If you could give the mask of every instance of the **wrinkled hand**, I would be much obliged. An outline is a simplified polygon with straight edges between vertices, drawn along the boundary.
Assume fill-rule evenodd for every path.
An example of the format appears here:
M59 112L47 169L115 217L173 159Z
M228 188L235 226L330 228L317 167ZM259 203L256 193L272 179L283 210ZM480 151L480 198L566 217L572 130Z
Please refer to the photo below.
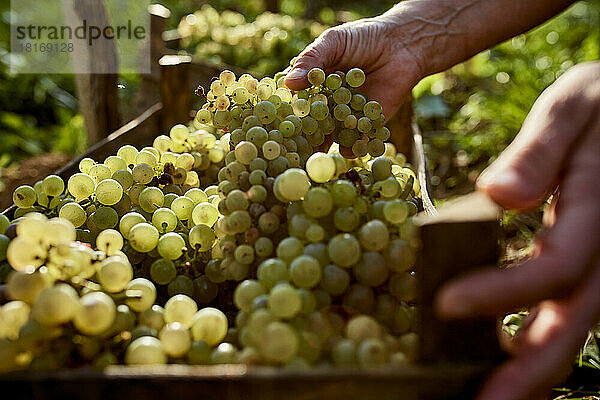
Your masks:
M545 222L548 229L538 238L534 258L506 270L493 269L477 272L448 284L437 297L437 312L450 319L507 312L523 306L533 306L531 315L513 342L514 357L496 370L481 390L479 398L487 400L532 399L547 395L550 389L568 374L578 348L585 340L587 332L600 317L600 62L575 66L543 93L534 105L517 138L483 174L478 182L478 188L506 208L527 209L537 205L558 186Z
M387 119L392 118L410 93L413 87L423 75L423 69L417 51L403 44L402 40L396 37L395 23L386 14L378 17L351 22L327 30L302 52L287 75L285 82L288 87L294 90L300 90L309 86L306 75L310 69L318 67L330 73L340 70L344 72L353 67L358 67L364 70L367 76L365 83L360 89L368 98L378 101L382 106Z

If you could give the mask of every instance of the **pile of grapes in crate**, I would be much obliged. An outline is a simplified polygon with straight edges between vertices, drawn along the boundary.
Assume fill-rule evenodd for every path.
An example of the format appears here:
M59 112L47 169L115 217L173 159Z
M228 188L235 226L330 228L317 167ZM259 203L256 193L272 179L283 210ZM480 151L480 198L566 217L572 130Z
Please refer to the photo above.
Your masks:
M290 59L301 52L304 48L323 32L328 27L315 21L308 21L285 15L268 12L261 14L253 21L248 21L244 15L234 11L226 10L221 13L206 3L197 11L182 18L178 26L177 30L181 38L181 46L189 51L199 60L219 65L225 64L232 65L267 76L271 76L285 67Z
M31 186L20 186L12 196L17 207L11 219L0 215L0 281L4 281L5 304L0 307L0 371L51 370L89 365L102 368L112 364L144 365L169 363L274 365L287 367L403 365L415 358L417 336L414 332L415 256L418 244L411 218L421 208L419 183L405 157L386 141L389 137L380 105L357 92L365 79L364 72L357 68L328 75L316 68L309 73L310 88L296 93L284 87L284 74L258 81L248 74L238 77L224 70L205 93L207 102L188 126L176 125L167 134L156 137L152 146L138 149L128 144L104 160L82 159L77 173L64 180L54 174ZM327 154L316 150L326 142L332 142Z

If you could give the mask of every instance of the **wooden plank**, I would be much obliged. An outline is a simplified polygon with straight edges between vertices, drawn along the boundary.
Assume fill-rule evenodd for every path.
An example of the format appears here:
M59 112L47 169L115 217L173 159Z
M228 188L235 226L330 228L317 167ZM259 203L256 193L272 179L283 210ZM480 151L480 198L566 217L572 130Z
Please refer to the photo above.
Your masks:
M190 74L191 56L166 55L160 58L159 63L161 71L161 80L160 85L162 102L164 109L161 125L164 132L168 131L173 125L181 123L187 123L190 119L191 102L193 90L190 90Z
M77 42L72 57L80 109L84 117L89 144L97 143L120 126L119 102L117 90L118 75L114 72L118 70L117 52L113 41L98 41L91 45L86 44L85 39L74 39ZM65 18L69 21L74 22L82 19L96 26L109 26L108 19L102 2L95 0L73 0L64 2ZM89 74L88 71L95 71Z
M362 369L315 368L308 370L289 370L265 367L247 367L239 365L201 366L172 365L151 367L111 367L105 373L88 370L80 370L45 373L28 372L0 375L3 393L10 393L12 399L82 398L89 400L148 398L162 398L191 399L220 400L224 398L232 400L280 400L283 396L287 399L301 400L391 399L463 399L471 397L477 388L476 384L487 370L483 367L463 364L441 364L433 366L408 366L403 368L366 370ZM86 388L85 395L81 391L82 386Z

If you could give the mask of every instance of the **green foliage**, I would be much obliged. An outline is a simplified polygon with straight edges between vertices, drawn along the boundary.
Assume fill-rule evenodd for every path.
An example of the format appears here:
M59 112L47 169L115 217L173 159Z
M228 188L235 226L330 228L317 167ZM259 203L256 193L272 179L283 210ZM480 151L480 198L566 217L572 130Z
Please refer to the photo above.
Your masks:
M471 185L476 173L469 174L465 171L482 171L509 144L517 133L533 103L542 91L573 65L598 58L600 38L598 29L600 8L599 2L579 2L562 14L527 34L521 35L479 55L447 72L427 78L415 89L416 109L425 132L435 173L441 193L467 182Z

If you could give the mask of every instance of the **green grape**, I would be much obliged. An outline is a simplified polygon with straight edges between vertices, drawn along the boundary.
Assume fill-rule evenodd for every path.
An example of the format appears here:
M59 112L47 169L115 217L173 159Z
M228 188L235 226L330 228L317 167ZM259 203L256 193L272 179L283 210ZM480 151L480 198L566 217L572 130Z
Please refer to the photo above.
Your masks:
M17 207L24 208L29 208L33 206L37 200L37 195L33 187L25 185L18 187L13 193L13 202Z
M127 259L117 255L118 256L112 256L107 258L101 262L97 275L100 283L107 292L116 293L122 291L133 278L133 270Z
M323 267L325 266L330 262L328 254L327 245L323 243L312 243L305 246L302 254L309 255L318 260L319 264Z
M344 132L345 136L344 135L345 140L343 144L340 140L339 143L347 147L351 146L352 142L358 137L358 135L354 130L357 126L357 122L358 120L356 116L352 115L348 115L343 122L345 130L342 130L340 133Z
M201 276L201 277L194 279L194 298L198 303L202 304L206 304L210 303L217 297L219 288L218 289L218 285L211 281L205 276Z
M79 204L74 202L70 202L61 207L59 211L59 217L64 218L70 221L76 228L81 227L85 223L87 219L87 215L84 209ZM0 231L2 231L1 226Z
M89 176L91 176L96 184L100 183L102 180L111 178L112 174L111 170L106 165L102 164L95 164L90 168L89 172Z
M99 202L104 205L111 206L117 204L121 199L123 195L123 189L121 185L118 181L111 179L105 179L97 184L95 189L96 197Z
M302 241L294 237L289 237L282 240L277 247L277 257L287 263L291 263L295 258L300 256L303 252L304 248Z
M188 277L184 275L177 275L174 280L170 282L167 288L167 293L168 291L169 296L174 296L180 294L188 296L193 296L195 288L192 280Z
M342 122L351 114L351 110L349 106L345 104L339 104L334 107L333 114L335 119Z
M150 276L152 280L158 284L163 285L167 285L176 278L177 272L174 262L171 260L160 258L153 262L150 268Z
M194 205L197 205L201 203L207 202L208 198L207 194L202 190L198 188L193 188L186 191L184 196L190 198L194 203Z
M75 315L78 309L78 296L76 291L70 286L64 283L59 283L41 291L31 310L32 317L42 325L51 326L60 325L69 322Z
M373 157L378 157L384 154L385 149L385 145L382 140L376 138L371 140L368 143L368 153Z
M42 190L49 196L57 196L63 193L65 188L65 184L61 177L54 175L50 175L43 179L42 184Z
M310 104L308 100L302 99L297 99L292 105L293 110L295 115L302 118L302 117L306 117L310 112Z
M209 227L205 225L201 224L195 226L190 230L189 235L189 242L192 247L198 251L204 252L210 250L214 245L216 238L214 231Z
M367 101L365 97L361 94L357 93L353 95L350 103L350 107L354 110L358 111L362 111Z
M197 225L201 224L206 225L210 227L213 226L219 217L219 212L217 208L212 204L207 202L203 202L196 205L192 212L192 218L193 222Z
M354 208L350 207L343 207L336 210L334 214L334 224L337 229L344 232L351 232L355 231L358 226L360 222L360 214ZM373 240L377 240L374 237Z
M135 183L139 183L145 185L151 182L154 177L154 170L152 166L146 163L139 163L133 167L132 172L132 177Z
M120 157L116 156L109 156L109 157L105 159L104 164L105 165L110 169L112 174L113 174L118 170L126 170L128 166L128 165L125 161L125 160Z
M192 325L193 319L198 309L194 300L188 296L181 294L177 294L169 299L165 304L164 311L164 319L167 324L177 322L188 328Z
M340 87L340 88L334 91L333 94L333 99L336 104L349 104L352 98L352 94L348 88L344 87Z
M128 294L129 292L137 294L135 298L127 298L126 303L133 311L142 312L148 309L153 305L157 295L156 288L152 282L144 278L137 278L128 283L126 289Z
M268 124L274 121L277 115L277 111L275 107L271 102L265 101L259 101L254 107L254 115L264 124Z
M184 153L179 155L174 164L175 168L176 167L184 168L187 171L191 171L193 167L195 162L195 158L191 154L187 153Z
M325 73L322 69L318 68L313 68L308 72L307 77L308 80L311 85L316 86L322 85L325 81L326 77L325 78Z
M404 201L397 199L386 202L383 208L383 215L388 222L392 224L399 224L405 221L408 216L409 209Z
M158 229L160 233L164 233L171 232L176 228L178 223L178 219L175 213L171 209L167 208L159 208L153 213L152 218L152 224Z
M2 330L0 330L0 334L3 338L18 339L21 328L29 321L30 313L30 306L22 301L11 301L0 307L0 317L3 322Z
M375 303L375 297L373 292L371 289L360 284L353 284L347 291L344 297L343 301L343 305L351 309L353 309L365 314L369 314L373 312L373 310Z
M227 210L231 212L239 210L245 210L248 208L249 204L247 196L242 190L235 189L228 193L226 198L225 203L227 207Z
M257 297L263 295L266 293L264 286L258 281L254 280L245 280L239 284L236 288L234 292L233 301L237 308L245 312L249 312L253 301Z
M279 157L281 153L281 149L280 144L275 141L269 140L264 143L262 147L262 152L266 160L273 160Z
M342 339L336 343L332 350L331 356L333 361L336 366L342 367L346 367L351 366L356 364L356 344L352 341L348 339Z
M283 363L290 361L295 356L298 351L299 345L299 340L291 325L283 322L275 321L270 323L265 327L262 336L261 334L260 350L261 354L268 360Z
M226 336L228 328L228 322L226 316L219 310L211 307L207 307L200 310L194 315L191 327L191 332L194 340L203 340L209 345L213 346L221 342Z
M254 248L249 245L244 244L237 246L234 253L234 257L237 262L243 264L251 264L254 260L255 256L254 252Z
M294 136L296 130L295 126L292 121L287 120L285 120L281 122L279 126L279 130L283 136L283 137L288 138Z
M96 163L93 159L89 158L83 158L79 163L78 165L79 171L83 173L88 174L92 166L96 164Z
M329 190L322 187L316 187L310 189L306 194L302 202L303 210L310 216L316 218L320 218L330 214L333 207L333 200Z
M121 158L126 162L128 166L130 165L134 165L135 163L135 159L138 153L138 151L134 146L130 145L125 145L120 148L117 152L117 156Z
M328 75L325 81L325 84L328 89L333 90L337 90L342 84L342 79L338 74L334 73Z
M335 235L329 242L328 247L328 253L331 260L337 265L343 267L348 267L354 265L359 261L361 253L360 245L357 239L353 235L346 233L342 234Z
M179 195L175 193L166 193L165 196L164 200L163 207L172 209L171 207L173 203L173 201L179 197L184 197ZM190 212L191 214L191 210L190 208Z
M10 241L10 240L7 235L0 234L0 261L5 261L7 256L7 251Z
M319 262L313 257L306 255L302 255L295 258L290 265L290 276L293 283L297 286L304 289L309 289L318 284L321 279L321 268Z
M300 312L302 303L300 295L297 290L288 283L284 282L276 284L271 290L269 294L269 298L267 302L269 311L276 317L286 319L290 319L297 315Z
M257 157L258 153L257 147L251 142L247 141L242 141L236 145L235 149L235 153L236 159L244 165L248 165L253 159Z
M254 203L262 203L267 199L268 195L267 188L266 190L264 186L257 185L253 185L248 191L247 193L248 199L252 201Z
M173 140L168 136L164 135L159 135L154 139L153 143L153 147L157 149L161 154L168 152L173 144Z
M126 190L132 187L133 183L134 183L132 174L129 170L125 169L115 171L112 175L112 178L120 184L123 190Z
M325 237L325 231L322 226L315 224L311 224L305 232L305 236L308 241L314 243L322 241Z
M323 183L328 181L334 177L336 169L335 161L325 153L318 152L309 157L306 163L306 171L309 177L314 181L318 183Z
M182 256L185 245L185 240L177 233L171 232L161 236L159 240L158 239L157 249L160 256L166 259L175 260Z
M259 266L257 272L258 280L263 284L265 288L269 289L276 285L279 282L285 282L289 281L289 277L288 268L285 262L277 258L272 259L268 259L262 262Z
M157 229L152 225L144 222L135 225L129 230L128 237L129 243L133 249L139 252L143 253L147 253L153 250L157 246L159 238L159 233Z
M263 258L268 257L273 253L274 247L273 243L270 238L264 237L259 237L254 244L254 247L256 255Z
M384 365L388 360L388 350L382 340L373 338L368 338L361 342L358 347L356 354L356 357L360 365L364 367L370 367Z
M96 248L110 256L115 254L122 249L123 245L123 236L117 231L113 229L107 229L99 233L96 239Z
M88 226L91 221L98 230L110 229L115 227L119 221L118 213L112 208L108 207L99 207L96 211L91 214L88 219Z
M314 101L310 106L310 113L311 117L312 117L318 121L322 121L326 119L329 114L329 109L326 103L322 101Z
M140 194L138 199L141 209L146 212L152 213L163 206L164 202L164 194L159 188L155 187L146 187Z
M272 234L278 230L280 226L280 222L279 217L275 214L271 212L266 212L261 214L258 221L258 226L261 232L268 234Z
M10 224L10 222L9 218L5 215L1 213L0 214L0 234L4 234L6 231L6 230Z
M164 326L159 333L159 337L165 353L170 356L176 358L184 356L191 348L191 337L188 329L178 322L174 322Z
M275 189L283 196L290 201L300 200L310 188L310 182L306 173L304 170L296 168L291 168L275 179Z
M389 139L391 135L390 130L386 127L379 127L378 129L377 127L373 133L373 137L383 142L385 142ZM384 152L385 154L385 149L389 143L384 143Z
M390 241L388 246L384 250L384 256L386 259L387 264L390 269L395 272L403 272L408 270L413 267L416 260L414 252L407 241L400 239L395 239Z
M119 224L119 230L125 239L129 239L129 233L132 227L139 223L147 222L145 218L141 214L134 212L130 212L121 217Z
M375 287L384 283L388 277L388 269L384 257L378 252L367 252L363 253L360 261L354 267L354 274L359 283L369 287Z
M209 364L212 349L203 339L198 341L193 341L187 356L189 363L194 365L205 364Z
M373 162L371 168L375 181L382 181L392 176L392 164L390 160L385 157L377 157Z
M321 287L328 293L332 295L341 295L348 289L350 281L350 277L348 273L343 269L335 265L327 265L323 270L321 282Z
M363 140L356 140L354 144L352 146L352 151L355 157L364 157L368 152L368 145L367 141Z
M141 163L147 164L152 167L154 167L157 165L159 158L157 155L150 151L142 149L137 155L135 159L135 164L143 164Z
M97 335L105 331L110 328L114 321L116 316L116 306L112 298L106 294L101 292L93 292L84 295L79 300L79 306L74 316L73 321L74 326L82 333L88 335Z
M366 315L357 315L349 320L346 326L345 333L347 338L355 343L359 343L367 339L377 339L381 338L383 332L378 322L370 316Z
M167 361L167 356L160 340L154 337L148 336L144 336L138 338L131 342L127 348L125 355L125 363L129 365L156 365L165 364Z
M302 118L302 132L308 135L314 134L319 129L319 125L317 120L310 116L305 116L307 117Z
M385 224L378 220L372 220L362 226L358 234L360 242L365 249L371 251L379 251L388 246L389 240L389 233Z
M346 74L346 82L347 82L349 86L356 88L356 87L360 87L365 81L366 77L364 72L359 68L351 68Z

